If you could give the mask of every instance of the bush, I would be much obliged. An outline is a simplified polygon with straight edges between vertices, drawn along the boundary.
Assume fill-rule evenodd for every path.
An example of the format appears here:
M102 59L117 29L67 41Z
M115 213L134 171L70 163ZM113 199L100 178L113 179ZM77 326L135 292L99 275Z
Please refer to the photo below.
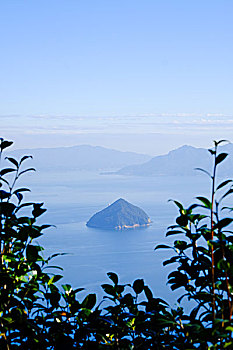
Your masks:
M183 308L171 309L164 300L154 297L152 292L142 279L138 279L131 284L122 285L114 272L107 273L111 283L102 285L105 295L101 303L97 304L96 294L89 294L81 301L77 294L84 289L73 289L69 284L63 284L60 289L57 282L62 279L62 275L47 272L51 261L57 254L45 259L42 254L43 248L36 241L50 225L38 225L37 220L45 211L42 203L24 203L24 193L30 189L17 187L18 179L26 172L35 170L23 167L29 156L23 157L18 161L8 156L9 167L0 168L0 238L1 242L0 281L0 349L6 350L21 349L30 350L57 349L204 349L218 349L233 348L232 331L233 245L232 231L228 229L233 219L221 216L223 211L233 209L222 205L223 201L233 192L230 179L216 185L216 170L220 163L226 158L227 154L218 152L219 142L215 142L215 148L209 150L214 159L213 174L210 175L212 186L211 198L197 197L198 202L185 209L179 202L174 201L179 211L176 223L168 229L167 235L182 235L183 239L175 240L172 246L160 245L156 249L170 248L175 254L164 265L175 263L175 267L168 277L168 282L173 290L179 288L183 291L178 303L185 297L196 302L196 306L191 309L190 314L185 314ZM0 138L0 162L3 152L13 143ZM29 215L23 215L26 207Z

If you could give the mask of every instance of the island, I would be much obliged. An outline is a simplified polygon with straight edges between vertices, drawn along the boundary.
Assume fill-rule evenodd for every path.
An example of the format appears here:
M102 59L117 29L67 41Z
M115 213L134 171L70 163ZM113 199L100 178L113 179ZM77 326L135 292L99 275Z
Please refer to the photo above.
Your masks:
M116 230L129 229L150 226L151 221L147 214L140 208L132 204L121 198L109 205L104 209L98 212L92 216L86 224L89 227L94 228Z

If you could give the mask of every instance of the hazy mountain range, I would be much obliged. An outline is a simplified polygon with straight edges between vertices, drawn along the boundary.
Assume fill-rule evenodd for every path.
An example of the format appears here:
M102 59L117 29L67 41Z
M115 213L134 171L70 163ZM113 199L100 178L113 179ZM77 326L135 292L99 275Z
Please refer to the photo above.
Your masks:
M33 155L33 161L27 163L39 170L48 171L85 170L89 171L110 172L118 175L137 176L155 176L196 175L198 172L193 169L198 168L203 168L211 172L212 166L212 161L211 156L207 149L194 147L185 145L169 152L168 154L152 157L148 155L131 152L123 152L98 146L82 145L77 146L56 148L44 148L16 150L9 154L17 158L24 155ZM219 147L219 152L225 152L229 154L227 158L219 168L219 175L233 177L233 144L229 144Z
M27 149L22 149L9 152L11 156L18 158L24 155L33 155L33 161L29 162L30 166L34 166L38 170L44 170L48 171L53 170L57 170L61 171L66 170L86 170L90 171L113 170L117 170L125 166L129 165L142 163L148 161L152 157L147 155L130 152L123 152L98 146L81 145L71 147L49 148Z
M169 175L173 176L178 175L195 175L199 172L194 169L197 168L202 168L207 170L211 173L212 165L212 158L210 154L207 149L201 148L197 148L190 146L185 145L169 152L168 154L154 157L148 161L142 164L136 165L130 165L119 170L117 174L121 175L148 176L156 176ZM227 145L219 147L219 152L225 152L229 154L226 160L219 167L218 172L220 176L233 176L233 144L227 144Z

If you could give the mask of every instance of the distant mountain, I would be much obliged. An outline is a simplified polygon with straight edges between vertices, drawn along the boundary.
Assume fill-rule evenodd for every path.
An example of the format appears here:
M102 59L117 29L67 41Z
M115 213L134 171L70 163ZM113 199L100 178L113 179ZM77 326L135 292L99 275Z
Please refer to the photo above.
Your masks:
M37 168L37 170L60 170L58 171L67 170L86 170L90 171L99 170L116 170L130 164L138 164L149 160L151 157L147 155L130 152L123 152L98 146L82 145L70 147L50 148L28 149L17 150L10 152L10 155L17 157L24 155L33 155L33 166Z
M168 175L172 176L179 175L194 175L198 173L194 168L202 168L207 170L211 172L212 166L212 158L210 154L207 149L201 148L197 148L190 146L185 145L179 148L169 152L168 154L154 157L150 160L142 164L136 165L132 165L124 167L116 173L121 175L142 176L159 176ZM227 144L227 145L219 147L219 151L229 153L229 155L222 165L219 166L219 172L218 172L220 176L229 176L233 177L233 144Z
M93 215L87 223L88 228L89 227L105 229L123 229L134 228L142 226L148 226L151 221L148 216L143 210L138 207L133 205L125 200L121 198L112 204L107 207L99 212Z

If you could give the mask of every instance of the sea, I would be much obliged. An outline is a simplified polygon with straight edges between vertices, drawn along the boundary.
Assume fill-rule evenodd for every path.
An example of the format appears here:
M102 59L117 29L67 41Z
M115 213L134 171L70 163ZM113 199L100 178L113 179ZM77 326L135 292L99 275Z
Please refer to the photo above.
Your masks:
M43 253L46 257L56 253L66 253L55 258L50 264L63 267L62 273L59 269L56 273L64 275L61 284L69 283L74 288L85 288L83 296L88 293L96 293L100 301L103 295L101 284L110 283L106 273L111 272L117 273L121 284L132 284L135 279L142 278L151 289L155 297L161 297L174 306L181 291L172 292L167 284L167 277L173 266L163 266L163 261L175 254L171 249L153 251L157 244L171 244L174 238L166 237L167 227L174 224L178 213L177 208L170 199L179 201L186 207L195 202L195 196L209 195L211 186L208 179L202 175L186 177L182 176L135 177L110 174L102 174L95 172L61 170L61 171L39 172L28 174L23 182L30 186L31 193L26 196L27 200L43 203L47 211L40 219L39 223L55 225L44 231L44 235L38 239L38 244L42 245L45 249ZM93 214L101 210L119 198L122 198L143 209L150 217L152 224L146 228L122 230L104 230L89 228L85 224ZM174 239L182 239L182 236L178 236Z

